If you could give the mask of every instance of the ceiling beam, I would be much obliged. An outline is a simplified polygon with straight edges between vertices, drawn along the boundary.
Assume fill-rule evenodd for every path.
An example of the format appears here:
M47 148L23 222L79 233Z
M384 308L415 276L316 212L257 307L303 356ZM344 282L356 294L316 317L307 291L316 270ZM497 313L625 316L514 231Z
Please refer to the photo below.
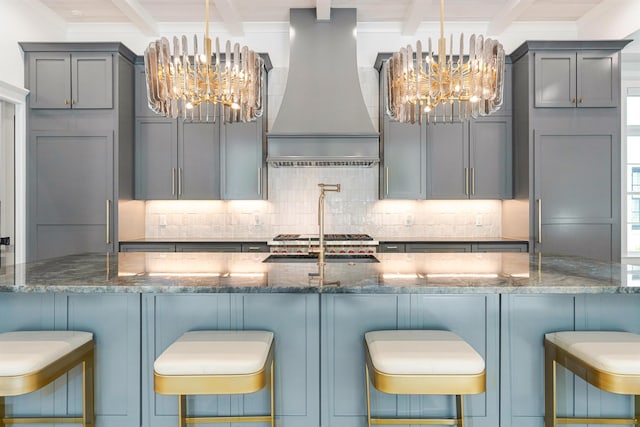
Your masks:
M316 0L316 19L319 21L330 21L331 0Z
M582 39L586 38L603 39L619 39L628 37L632 34L640 30L640 23L637 18L640 14L640 2L637 0L604 0L587 12L587 13L577 20L577 27L578 37Z
M493 20L489 23L487 31L488 35L498 35L505 31L511 24L521 16L523 12L527 10L534 2L536 0L511 0L494 16Z
M231 0L214 0L214 4L223 21L223 23L232 36L236 37L240 37L244 36L243 24L239 13Z
M412 0L407 10L402 26L402 35L407 36L411 36L415 35L421 22L426 15L427 10L432 7L436 7L436 0Z
M111 0L112 3L125 14L132 23L146 35L151 36L158 36L159 32L157 23L153 17L149 13L140 3L138 0Z

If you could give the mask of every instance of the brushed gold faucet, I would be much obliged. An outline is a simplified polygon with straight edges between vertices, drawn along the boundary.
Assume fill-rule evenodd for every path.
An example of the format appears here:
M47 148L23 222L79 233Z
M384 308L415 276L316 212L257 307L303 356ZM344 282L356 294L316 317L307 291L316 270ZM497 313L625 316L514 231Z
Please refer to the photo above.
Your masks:
M321 183L317 185L320 187L320 194L318 204L318 214L319 236L319 249L318 260L317 264L323 269L325 262L325 253L324 230L324 206L325 192L340 192L340 184L327 184Z

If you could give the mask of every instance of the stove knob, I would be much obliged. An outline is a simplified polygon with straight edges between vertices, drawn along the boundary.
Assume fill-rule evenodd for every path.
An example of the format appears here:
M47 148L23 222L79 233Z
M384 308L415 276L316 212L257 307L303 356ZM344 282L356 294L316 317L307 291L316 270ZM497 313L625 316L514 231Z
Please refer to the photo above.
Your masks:
M297 250L297 253L300 254L302 253L302 250Z
M335 250L331 250L328 252L334 254L335 252Z
M287 253L287 250L282 250L283 255L285 253Z
M368 253L372 254L373 252L374 254L374 251L370 249L369 251L368 249Z
M359 253L364 254L365 252L365 250L359 250Z
M274 249L273 251L272 249L272 253L279 253L279 251Z
M345 250L341 250L338 252L344 254L345 252Z
M355 253L355 251L353 250L349 250L348 253L351 254Z

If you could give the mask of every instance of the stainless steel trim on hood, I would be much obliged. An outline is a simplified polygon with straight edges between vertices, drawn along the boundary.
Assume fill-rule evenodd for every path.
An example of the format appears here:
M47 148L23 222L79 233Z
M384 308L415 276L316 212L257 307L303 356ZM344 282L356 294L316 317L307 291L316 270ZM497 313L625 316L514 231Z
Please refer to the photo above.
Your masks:
M379 161L379 135L374 128L363 99L357 70L356 51L356 9L331 9L331 19L327 21L317 21L315 9L290 9L290 57L288 78L281 106L271 131L267 134L268 152L267 160L271 166L371 166Z

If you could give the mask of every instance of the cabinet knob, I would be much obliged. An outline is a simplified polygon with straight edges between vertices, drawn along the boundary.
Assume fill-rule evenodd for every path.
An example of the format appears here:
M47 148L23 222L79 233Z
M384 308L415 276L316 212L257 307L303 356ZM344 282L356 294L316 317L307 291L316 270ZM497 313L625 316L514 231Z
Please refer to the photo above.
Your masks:
M581 98L583 97L579 98L579 103L583 103L583 98Z
M69 100L65 99L64 101L64 105L69 105Z
M573 98L570 100L572 101L570 102L575 104L576 103L576 99L574 98Z

